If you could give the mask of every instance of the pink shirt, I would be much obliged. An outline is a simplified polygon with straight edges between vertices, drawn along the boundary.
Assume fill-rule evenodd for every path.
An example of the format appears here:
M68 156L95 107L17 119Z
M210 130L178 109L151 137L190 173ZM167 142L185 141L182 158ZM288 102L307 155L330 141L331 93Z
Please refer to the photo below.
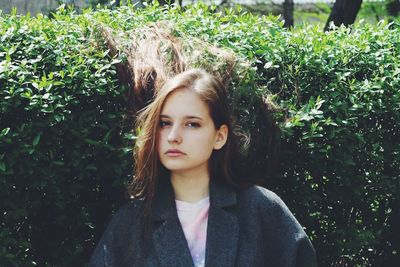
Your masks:
M207 231L207 227L209 208L210 204L209 197L207 197L195 203L190 203L182 201L176 200L175 199L178 216L184 232L190 251L195 267L203 267L205 264L205 252Z

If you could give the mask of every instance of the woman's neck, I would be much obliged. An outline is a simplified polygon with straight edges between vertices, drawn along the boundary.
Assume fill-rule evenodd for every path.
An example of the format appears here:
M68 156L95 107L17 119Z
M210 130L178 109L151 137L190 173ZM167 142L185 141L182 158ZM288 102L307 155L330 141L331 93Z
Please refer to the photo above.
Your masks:
M209 196L209 181L210 179L208 174L199 175L189 174L175 173L171 173L171 183L174 190L175 195L175 199L191 203L194 203L208 196Z

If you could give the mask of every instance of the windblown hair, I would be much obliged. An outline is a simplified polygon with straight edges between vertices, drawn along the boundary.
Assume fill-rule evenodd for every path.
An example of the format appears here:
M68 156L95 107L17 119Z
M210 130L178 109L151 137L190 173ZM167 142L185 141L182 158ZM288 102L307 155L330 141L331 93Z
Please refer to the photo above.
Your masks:
M104 27L100 29L112 54L116 55L119 51L124 53L127 57L127 63L118 65L118 71L122 82L129 85L130 89L129 99L133 105L132 110L135 113L145 107L148 103L152 101L155 94L167 80L182 72L192 68L200 67L221 81L226 88L232 80L233 71L236 65L237 60L233 54L227 50L218 48L193 37L177 37L172 34L172 27L165 23L160 22L144 28L136 29L131 32L128 37L120 38L109 29Z
M135 30L124 40L120 39L107 28L102 28L102 32L113 55L121 51L127 56L127 62L118 69L121 81L130 87L128 98L132 104L130 117L136 117L135 126L137 137L134 149L134 155L135 169L132 181L128 187L128 192L131 197L143 199L143 215L141 219L143 228L143 237L146 243L150 229L151 213L152 207L160 179L169 179L169 172L161 163L157 151L158 142L157 137L161 111L164 103L171 92L184 88L196 92L203 101L208 105L210 114L216 128L224 124L228 126L228 137L227 141L222 149L214 151L209 162L210 176L212 180L217 177L232 185L238 185L235 176L239 172L232 167L237 166L235 157L239 155L231 119L232 112L229 106L226 88L230 85L237 60L231 52L205 43L195 38L178 38L172 34L172 28L162 23Z
M134 178L128 189L131 196L153 199L157 179L165 170L158 159L156 139L160 113L163 104L170 92L179 88L194 90L209 107L211 116L216 127L226 123L230 128L228 140L224 147L233 147L234 137L230 116L232 112L229 108L227 92L226 88L230 85L237 60L233 53L206 43L196 38L179 38L172 34L172 27L164 23L157 23L147 27L133 30L128 38L120 39L107 28L102 28L102 33L105 38L112 53L116 54L118 49L123 51L127 57L126 67L119 70L121 79L128 83L131 89L131 99L134 104L132 116L136 117L135 129L139 130L134 151L135 171ZM233 183L230 167L222 167L226 179Z
M257 117L257 124L251 133L251 139L247 151L239 149L235 133L238 128L232 128L232 109L228 96L232 96L228 90L234 80L238 80L236 66L242 66L232 52L208 44L198 39L179 34L172 34L174 28L164 23L158 23L142 28L133 30L128 38L122 39L105 27L101 28L101 32L113 56L121 52L126 55L127 60L117 66L121 82L129 86L128 100L130 113L128 118L136 118L135 128L138 134L134 150L135 172L131 183L128 188L128 192L131 197L144 199L142 222L145 236L149 231L152 205L160 179L168 179L169 172L160 162L157 151L159 117L164 103L171 92L184 88L195 92L208 105L211 118L218 129L223 123L228 126L229 132L227 141L223 148L213 152L209 161L210 179L219 179L238 188L245 187L250 184L250 180L241 180L244 176L241 171L242 167L245 163L247 168L246 177L257 171L265 178L265 169L269 170L271 165L267 160L276 160L276 152L277 128L272 119L268 103L264 99L260 99Z

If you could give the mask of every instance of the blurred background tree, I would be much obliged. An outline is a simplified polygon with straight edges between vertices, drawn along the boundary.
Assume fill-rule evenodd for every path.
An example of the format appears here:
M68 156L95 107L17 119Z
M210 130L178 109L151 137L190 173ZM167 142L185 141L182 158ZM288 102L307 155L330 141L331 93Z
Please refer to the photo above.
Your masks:
M400 11L400 1L398 0L389 0L388 2L387 0L386 7L387 11L390 16L398 16L398 15Z
M362 0L355 0L351 1L343 0L336 0L332 8L332 10L330 14L326 24L324 30L328 30L331 23L332 22L333 22L335 26L345 25L346 26L353 24L360 9L362 4Z
M356 0L352 1L342 0L266 0L221 0L217 1L207 0L202 2L211 5L216 5L219 11L224 11L224 8L231 7L240 4L249 12L261 15L279 15L284 22L284 26L289 28L297 25L308 24L315 24L322 28L327 29L329 22L333 21L335 25L349 25L360 20L364 20L370 23L376 23L380 20L387 19L392 22L395 17L399 16L400 10L400 0ZM47 14L51 14L59 4L73 5L76 9L81 9L85 7L95 7L98 5L107 6L112 8L130 3L133 4L137 3L140 7L144 3L150 3L156 0L38 0L34 1L18 0L0 0L0 9L5 13L10 13L13 7L16 7L18 13L23 14L29 12L33 15L40 12ZM194 0L159 0L160 5L177 4L183 6L201 1Z
M292 0L285 0L283 4L283 14L284 22L285 20L284 26L288 28L294 26L294 19L293 15L294 7L294 1Z

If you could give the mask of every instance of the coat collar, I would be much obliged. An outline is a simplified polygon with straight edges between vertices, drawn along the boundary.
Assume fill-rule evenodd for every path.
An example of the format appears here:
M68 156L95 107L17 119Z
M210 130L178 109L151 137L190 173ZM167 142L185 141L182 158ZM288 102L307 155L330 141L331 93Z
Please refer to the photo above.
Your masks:
M212 178L210 184L210 206L207 230L206 253L205 266L234 266L239 236L239 224L235 209L226 210L227 207L235 206L237 202L236 195L236 191L231 187ZM153 219L154 224L153 239L155 250L162 266L193 266L193 262L190 253L184 234L177 215L173 189L169 179L165 179L165 181L160 182L153 206Z

